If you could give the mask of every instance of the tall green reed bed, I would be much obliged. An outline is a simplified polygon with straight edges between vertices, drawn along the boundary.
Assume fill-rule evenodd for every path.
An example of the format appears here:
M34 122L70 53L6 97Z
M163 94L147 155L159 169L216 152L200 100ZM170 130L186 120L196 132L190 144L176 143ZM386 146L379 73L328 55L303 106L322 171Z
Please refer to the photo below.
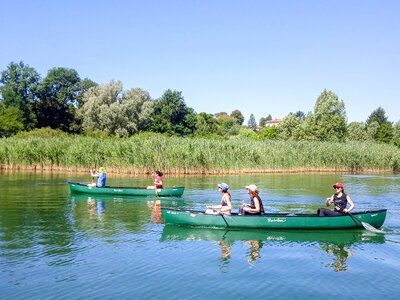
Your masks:
M194 173L203 172L248 172L306 170L339 170L358 171L373 170L398 171L400 167L400 149L390 145L367 142L352 142L342 143L307 141L283 141L275 140L257 141L249 139L218 140L169 137L158 135L140 135L129 138L99 138L83 136L71 136L67 136L11 138L0 139L0 163L3 167L14 168L28 167L45 168L92 168L95 164L107 167L109 171L136 172L145 172L156 168L168 172Z

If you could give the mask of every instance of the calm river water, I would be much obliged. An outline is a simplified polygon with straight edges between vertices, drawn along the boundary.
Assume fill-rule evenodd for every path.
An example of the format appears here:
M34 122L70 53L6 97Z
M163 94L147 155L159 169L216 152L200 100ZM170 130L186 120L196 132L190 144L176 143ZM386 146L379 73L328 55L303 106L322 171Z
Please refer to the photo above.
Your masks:
M253 183L259 187L266 211L279 212L313 212L324 205L325 198L333 193L332 183L343 182L358 210L385 208L389 210L381 235L361 229L353 230L307 231L257 230L233 231L164 225L160 215L159 206L154 206L154 198L110 197L70 194L66 180L88 181L89 176L75 175L20 173L0 173L0 299L7 299L266 299L375 299L382 297L386 299L400 299L400 175L286 174L243 176L164 178L165 186L185 186L185 194L180 198L161 199L163 206L200 209L220 203L220 195L217 190L217 183L224 182L230 184L234 209L238 209L242 199L249 200L244 186ZM109 176L107 184L120 186L147 186L152 180Z

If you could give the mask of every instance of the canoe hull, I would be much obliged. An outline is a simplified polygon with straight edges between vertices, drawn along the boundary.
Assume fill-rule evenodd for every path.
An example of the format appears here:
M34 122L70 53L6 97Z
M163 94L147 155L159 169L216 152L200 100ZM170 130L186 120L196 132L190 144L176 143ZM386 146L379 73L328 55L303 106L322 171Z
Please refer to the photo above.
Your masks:
M315 214L298 214L294 216L289 216L286 214L266 214L263 216L238 216L237 214L227 215L209 215L199 211L182 210L171 208L162 208L162 214L166 224L174 224L194 226L211 227L249 228L305 229L338 229L363 227L361 221L378 228L382 226L386 217L386 210L381 210L361 212L357 212L352 214L355 220L348 215L331 217L320 217Z
M164 197L173 196L178 197L182 196L184 191L184 187L176 187L157 189L158 194L156 195L156 191L153 189L140 188L132 187L106 187L102 188L92 187L88 187L87 184L80 183L74 182L68 182L71 192L85 193L90 194L117 195L139 196L157 196Z

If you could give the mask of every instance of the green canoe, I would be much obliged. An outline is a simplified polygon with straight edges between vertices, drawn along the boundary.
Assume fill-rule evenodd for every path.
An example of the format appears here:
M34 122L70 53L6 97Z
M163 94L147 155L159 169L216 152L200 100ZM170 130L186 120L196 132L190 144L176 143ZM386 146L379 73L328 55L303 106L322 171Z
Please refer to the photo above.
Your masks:
M184 187L174 187L157 189L157 195L155 189L149 189L137 187L113 187L107 186L103 188L93 187L88 187L86 183L68 182L71 192L77 192L91 194L116 195L140 196L158 196L163 197L170 196L174 196L181 197L184 191Z
M320 217L315 214L297 214L269 213L262 216L253 216L249 215L239 216L238 214L224 215L210 215L200 211L184 210L172 208L162 208L162 214L166 224L176 224L193 226L212 227L243 228L259 228L298 229L334 229L363 227L361 221L378 228L382 226L386 217L387 209L372 211L358 212L352 213L353 218L349 215L329 217Z

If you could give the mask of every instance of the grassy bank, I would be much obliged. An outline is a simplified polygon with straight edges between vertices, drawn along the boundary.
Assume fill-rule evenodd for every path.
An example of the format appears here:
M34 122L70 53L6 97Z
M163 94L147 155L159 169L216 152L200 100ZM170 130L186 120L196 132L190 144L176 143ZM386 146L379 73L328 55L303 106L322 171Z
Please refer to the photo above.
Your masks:
M331 142L299 141L277 141L273 140L257 141L246 139L220 140L180 138L157 135L140 135L125 139L109 138L99 138L80 136L71 136L11 138L0 139L0 163L3 168L20 168L86 170L95 165L100 166L105 166L109 172L138 173L144 173L154 169L160 169L168 173L231 173L254 172L335 170L340 171L398 171L400 167L400 149L392 145L362 142L335 143Z

